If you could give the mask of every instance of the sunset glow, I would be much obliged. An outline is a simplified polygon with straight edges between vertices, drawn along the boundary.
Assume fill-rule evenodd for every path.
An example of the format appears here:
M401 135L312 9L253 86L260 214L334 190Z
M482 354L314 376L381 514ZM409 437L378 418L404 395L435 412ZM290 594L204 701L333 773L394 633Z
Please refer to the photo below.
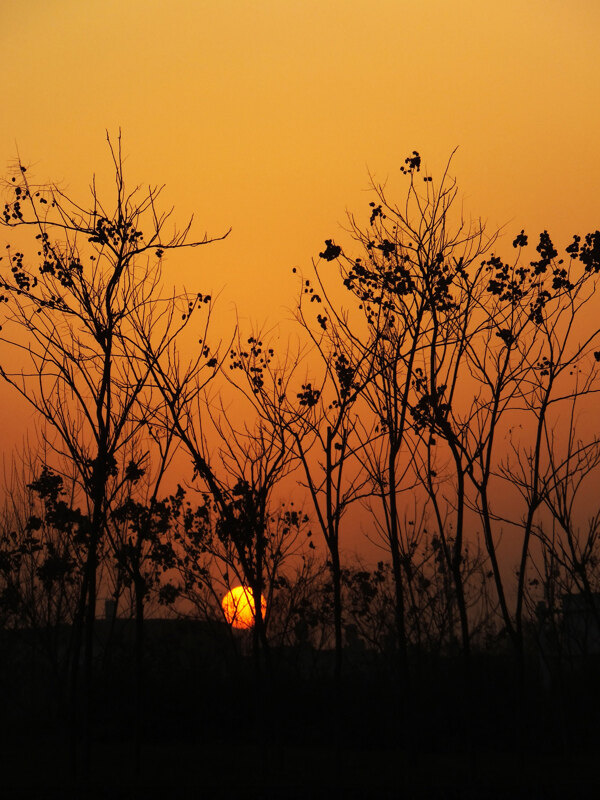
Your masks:
M168 3L138 0L0 2L3 53L0 194L0 436L3 467L0 494L0 620L4 796L115 797L130 793L265 797L585 797L598 781L600 624L600 0L172 0Z

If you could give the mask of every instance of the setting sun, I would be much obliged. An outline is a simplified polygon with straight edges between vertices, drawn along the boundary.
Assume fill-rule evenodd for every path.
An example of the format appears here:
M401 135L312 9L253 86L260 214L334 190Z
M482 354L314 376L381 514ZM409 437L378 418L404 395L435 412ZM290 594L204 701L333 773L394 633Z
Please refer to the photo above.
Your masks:
M252 627L254 623L254 601L251 590L247 589L240 585L230 590L224 597L222 601L222 606L227 622L237 629L248 629ZM266 601L263 595L261 598L261 609L264 617L266 609Z

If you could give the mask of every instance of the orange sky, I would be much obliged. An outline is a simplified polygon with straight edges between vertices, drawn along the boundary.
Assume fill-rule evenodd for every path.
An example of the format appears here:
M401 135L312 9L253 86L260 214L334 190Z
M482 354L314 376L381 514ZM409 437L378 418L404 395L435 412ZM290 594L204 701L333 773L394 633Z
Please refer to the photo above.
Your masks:
M600 4L595 0L368 0L126 0L22 0L0 5L2 125L0 129L0 164L6 169L18 153L38 180L59 180L67 191L82 198L93 171L106 177L111 171L103 132L122 128L130 183L167 183L165 198L182 224L193 211L199 235L234 230L226 242L179 257L169 278L201 291L222 292L219 309L228 316L236 302L241 319L276 322L294 302L296 286L290 267L307 268L327 237L337 236L347 208L361 213L366 206L367 169L395 184L404 155L416 148L436 175L455 146L460 147L453 164L466 210L495 226L507 223L506 252L516 231L548 228L559 242L599 226L597 197L600 180ZM17 407L1 387L5 416L1 434L5 442L17 435Z
M0 131L0 163L7 166L18 148L24 160L36 165L36 177L61 180L76 193L85 188L92 171L109 171L103 130L122 127L131 181L167 183L167 198L175 204L181 221L193 210L200 231L218 232L233 225L229 242L194 254L181 268L184 279L224 289L224 302L237 301L242 315L276 318L280 307L290 304L294 289L289 267L307 265L326 237L335 234L347 208L362 210L367 166L381 178L395 175L405 154L417 147L435 173L456 145L460 146L454 166L468 210L496 225L515 220L509 227L549 228L563 235L597 226L597 186L600 180L600 4L593 0L505 0L501 3L466 0L210 0L97 0L23 0L0 6L0 33L4 65L0 75L3 121Z

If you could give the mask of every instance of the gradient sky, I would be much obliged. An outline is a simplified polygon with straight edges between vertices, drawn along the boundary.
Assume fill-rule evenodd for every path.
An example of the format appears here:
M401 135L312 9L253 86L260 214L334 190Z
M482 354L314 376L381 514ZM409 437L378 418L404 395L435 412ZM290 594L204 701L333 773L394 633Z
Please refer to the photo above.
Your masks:
M367 203L368 168L380 179L396 178L405 154L417 148L435 175L458 144L453 170L467 211L488 220L491 227L508 223L505 247L523 226L531 233L547 227L559 242L598 226L598 186L600 182L600 4L595 0L369 0L84 0L6 0L0 4L0 36L4 64L0 77L3 123L0 127L0 166L8 168L17 151L38 180L60 180L64 189L82 198L92 173L111 174L104 133L122 128L130 182L167 183L166 198L182 224L193 211L199 235L234 229L227 242L191 252L178 260L169 278L201 291L221 292L220 307L226 315L236 302L241 319L276 322L294 302L296 286L290 267L307 268L326 237L337 236L347 209L361 212Z

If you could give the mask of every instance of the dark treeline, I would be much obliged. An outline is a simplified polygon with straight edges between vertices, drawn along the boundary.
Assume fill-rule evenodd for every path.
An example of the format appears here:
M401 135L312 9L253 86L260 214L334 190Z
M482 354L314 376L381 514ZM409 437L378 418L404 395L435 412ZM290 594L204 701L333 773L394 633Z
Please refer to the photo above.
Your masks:
M448 167L439 181L428 175L415 151L403 163L404 194L395 200L375 181L364 222L350 214L342 244L327 240L310 270L300 275L295 322L274 332L215 330L218 310L207 291L168 291L161 271L168 252L203 247L229 235L192 239L190 223L179 231L159 206L160 188L129 189L124 180L120 140L109 144L116 178L113 198L100 197L93 183L89 204L76 203L55 186L37 186L22 163L8 180L2 223L8 242L0 268L2 315L0 376L38 415L38 446L17 458L7 481L0 524L0 610L2 683L11 736L51 736L75 779L92 780L105 742L131 741L128 771L140 781L154 772L143 755L155 742L195 742L231 751L261 786L284 761L284 748L311 746L329 754L328 774L340 782L347 748L398 750L412 767L413 790L427 769L422 753L463 753L471 767L482 750L565 754L598 742L591 721L598 708L596 673L600 656L600 507L594 493L600 460L597 415L600 326L595 290L600 269L600 231L577 234L560 253L546 230L531 243L523 229L499 256L499 235L464 219ZM220 601L229 587L246 585L254 598L254 625L240 632L226 623ZM361 563L349 553L361 536L380 547L378 563Z

